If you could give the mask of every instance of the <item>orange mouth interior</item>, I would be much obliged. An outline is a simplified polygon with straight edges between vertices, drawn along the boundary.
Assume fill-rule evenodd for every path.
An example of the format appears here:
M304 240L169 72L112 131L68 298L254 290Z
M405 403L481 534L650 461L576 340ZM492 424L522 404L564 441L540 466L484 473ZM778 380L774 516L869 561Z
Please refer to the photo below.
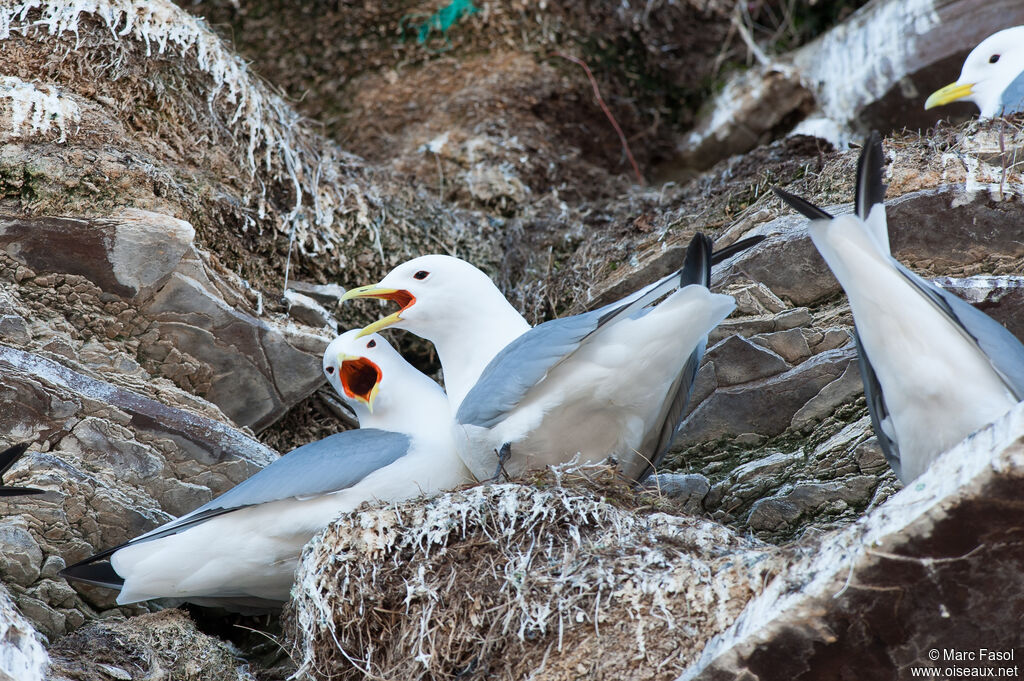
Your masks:
M339 372L340 381L345 393L348 397L369 403L372 391L380 380L382 375L380 368L370 360L362 357L354 360L346 360L342 362Z
M390 300L399 305L399 312L403 312L415 303L416 299L409 291L400 289L389 293L374 294L373 297Z

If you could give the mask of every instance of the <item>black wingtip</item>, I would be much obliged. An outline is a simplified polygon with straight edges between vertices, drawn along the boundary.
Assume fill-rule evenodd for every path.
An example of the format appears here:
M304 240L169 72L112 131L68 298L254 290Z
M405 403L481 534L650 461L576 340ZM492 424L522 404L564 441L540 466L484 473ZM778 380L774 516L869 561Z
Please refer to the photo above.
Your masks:
M0 452L0 497L6 497L36 495L46 493L46 490L42 490L34 488L7 486L2 485L2 476L27 450L31 443L27 442L23 442L12 446Z
M44 494L48 491L35 488L27 488L4 486L0 486L0 497L26 496Z
M886 187L882 182L883 152L881 138L877 131L872 131L866 140L858 160L855 193L855 211L857 216L862 219L867 219L871 209L875 205L884 202Z
M695 284L700 284L710 287L710 273L712 262L713 245L710 238L698 231L691 240L687 248L683 266L680 272L680 287Z
M738 253L747 250L767 238L766 235L756 235L738 241L720 250L713 252L711 260L711 264L716 265Z
M124 581L114 570L108 562L97 563L84 561L68 567L57 573L63 578L70 581L76 581L114 589L119 589L123 587Z
M12 446L0 452L0 476L2 476L27 450L31 443L27 442L23 442Z
M795 210L811 220L828 219L833 219L832 215L804 199L783 190L777 187L773 187L772 190L781 200Z

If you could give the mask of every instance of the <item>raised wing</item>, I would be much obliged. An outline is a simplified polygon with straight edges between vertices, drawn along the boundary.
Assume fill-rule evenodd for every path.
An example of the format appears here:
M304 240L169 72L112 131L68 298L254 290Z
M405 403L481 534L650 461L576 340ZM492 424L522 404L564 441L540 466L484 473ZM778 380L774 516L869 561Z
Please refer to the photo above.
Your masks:
M898 478L901 478L901 464L898 443L883 426L889 416L889 412L885 403L882 388L876 374L864 349L855 325L854 336L858 353L858 362L872 426L886 459Z
M248 479L194 511L123 544L101 552L63 570L61 576L106 585L110 578L110 574L97 575L94 568L87 570L79 569L107 557L124 546L153 540L177 533L217 516L250 506L292 498L312 497L352 487L371 473L396 461L409 452L411 439L404 434L376 429L360 429L336 434L293 450Z
M11 446L0 453L0 497L31 495L41 494L45 493L45 490L22 487L6 486L2 484L2 479L7 470L22 456L29 447L30 443L21 443Z
M897 261L892 260L898 271L920 291L975 344L1018 401L1024 400L1024 345L1001 324L962 299L921 278Z
M1018 400L1024 400L1024 345L1004 327L986 314L954 295L925 280L890 256L892 265L976 346ZM865 222L887 254L889 245L884 209L885 186L882 182L882 148L877 133L873 132L866 143L858 162L855 213ZM889 415L881 386L855 329L860 369L873 427L885 455L896 474L900 475L900 459L898 443L886 431L884 425ZM803 199L776 188L775 193L794 209L812 220L831 219L831 215Z
M548 321L524 333L499 352L485 368L477 382L465 397L457 410L456 419L461 424L490 428L503 420L508 412L516 407L531 388L542 380L550 370L573 353L590 335L615 319L642 314L644 308L676 288L696 283L707 286L710 282L711 242L705 235L698 233L689 244L683 266L680 270L618 301L586 313ZM751 238L725 249L731 255L758 242L761 238Z

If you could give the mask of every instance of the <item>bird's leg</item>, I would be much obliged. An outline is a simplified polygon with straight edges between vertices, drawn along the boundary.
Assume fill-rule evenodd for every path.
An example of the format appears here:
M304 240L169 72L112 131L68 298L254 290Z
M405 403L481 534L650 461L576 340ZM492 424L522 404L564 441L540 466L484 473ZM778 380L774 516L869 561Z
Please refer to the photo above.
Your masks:
M500 479L501 474L504 473L507 480L510 478L507 472L504 468L504 464L509 458L511 451L511 444L507 442L501 446L500 450L495 450L498 461L494 476L491 481L496 482Z

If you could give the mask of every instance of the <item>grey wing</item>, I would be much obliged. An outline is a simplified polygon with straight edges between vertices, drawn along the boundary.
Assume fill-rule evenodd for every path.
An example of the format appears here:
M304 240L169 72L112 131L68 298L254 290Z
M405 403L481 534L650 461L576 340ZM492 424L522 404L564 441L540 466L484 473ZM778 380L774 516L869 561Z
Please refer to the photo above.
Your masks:
M1004 116L1024 111L1024 72L1022 72L1010 84L1003 92L1000 98L1000 102L1002 109L1001 114Z
M196 510L154 531L162 535L179 531L184 524L190 525L212 516L244 507L291 498L310 497L346 489L358 483L372 472L389 465L408 453L411 443L409 436L400 433L375 429L359 429L336 434L302 446L281 457L259 472ZM150 533L138 538L150 538Z
M605 307L591 312L548 321L529 330L504 347L484 369L479 379L460 404L455 418L459 423L489 428L500 422L508 411L516 407L531 388L542 380L550 369L574 351L587 336L599 327Z
M885 402L881 385L865 351L855 324L854 329L854 337L858 352L858 362L872 426L884 455L897 477L901 479L901 464L898 443L888 435L882 424L889 415Z
M617 318L641 316L649 305L676 288L692 284L709 285L712 250L711 240L698 232L688 246L682 269L618 301L589 312L546 322L524 333L499 352L485 368L477 382L465 397L457 410L456 419L461 424L489 428L500 422L508 412L516 407L530 389L542 380L553 367L570 355L592 334ZM751 246L760 239L747 239L734 251Z
M921 278L893 258L894 264L899 272L919 290L945 315L953 321L986 357L993 368L999 375L1018 401L1024 400L1024 345L1001 324L962 299Z
M83 567L107 557L124 546L175 534L217 516L248 506L291 498L306 497L343 490L356 484L374 471L391 464L408 453L411 443L410 438L404 434L374 429L361 429L336 434L293 450L232 489L195 510L126 543L106 550L66 568L61 575L78 579Z

